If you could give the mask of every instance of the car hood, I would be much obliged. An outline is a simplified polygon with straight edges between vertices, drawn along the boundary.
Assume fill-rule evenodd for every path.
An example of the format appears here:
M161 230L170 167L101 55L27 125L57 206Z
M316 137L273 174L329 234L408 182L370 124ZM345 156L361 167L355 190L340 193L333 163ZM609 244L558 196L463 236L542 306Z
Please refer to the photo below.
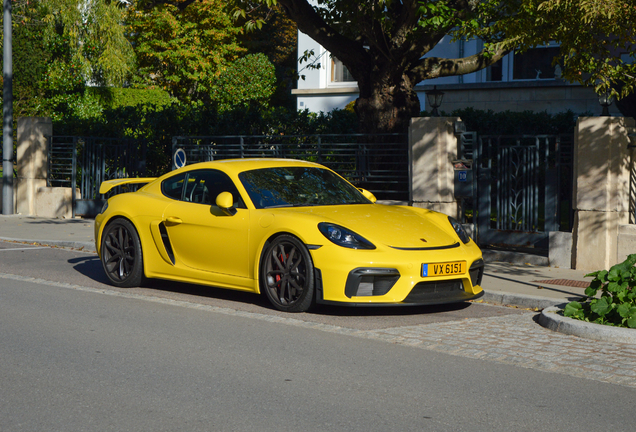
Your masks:
M292 210L302 213L310 214L321 219L325 222L332 222L353 230L375 244L379 243L396 248L430 248L453 245L459 241L458 237L445 217L433 217L424 212L407 207L375 204L366 205L323 206L317 207L299 207Z

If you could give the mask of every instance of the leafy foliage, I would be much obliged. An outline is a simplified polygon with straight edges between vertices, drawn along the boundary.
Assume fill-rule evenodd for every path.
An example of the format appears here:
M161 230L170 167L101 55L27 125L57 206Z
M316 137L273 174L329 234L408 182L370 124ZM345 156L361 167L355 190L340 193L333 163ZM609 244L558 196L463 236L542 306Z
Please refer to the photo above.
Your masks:
M18 4L13 7L16 9L12 36L13 50L13 100L14 118L46 114L47 110L45 106L44 91L39 84L44 78L52 55L47 49L47 43L44 37L42 26L26 25L21 21L38 18L38 11L32 7L27 7L27 4ZM4 81L0 76L0 82ZM0 59L1 65L3 59Z
M276 73L276 86L271 103L277 106L295 107L296 101L291 92L296 80L297 58L297 28L295 23L286 16L279 4L270 8L265 5L257 5L258 9L250 14L252 19L258 17L263 21L261 26L250 31L243 32L238 38L249 53L255 54L261 53L266 55L270 62L274 65Z
M587 299L583 302L574 301L567 304L564 310L565 316L590 322L614 326L636 328L636 254L630 254L624 262L615 265L608 270L596 271L585 276L594 278L585 292ZM599 290L601 295L597 297Z
M245 48L241 47L237 38L242 29L235 25L225 10L226 3L221 0L202 0L193 3L183 11L175 4L161 4L148 9L142 4L128 8L127 20L139 65L134 82L137 86L158 88L168 92L182 101L202 101L209 102L209 96L214 82L228 66L233 61L246 52Z
M633 54L636 49L636 36L632 30L632 24L636 19L636 8L631 0L607 0L602 2L595 0L524 0L518 31L512 32L522 49L546 43L551 39L560 42L560 51L563 68L562 77L571 82L577 82L594 88L600 94L608 91L621 98L634 91L636 83L636 59Z
M213 84L211 98L221 112L233 108L245 107L249 105L255 105L262 108L267 107L275 88L275 69L264 54L250 54L230 64Z
M119 85L125 82L133 69L134 57L129 41L125 37L122 21L123 1L99 0L87 1L79 0L37 0L30 3L37 5L41 14L41 19L35 20L26 17L23 23L33 25L44 25L45 34L54 44L56 38L61 38L69 52L69 61L75 71L85 79L99 84Z
M143 108L147 106L165 106L171 104L174 100L167 92L156 89L139 89L127 88L105 87L92 87L86 89L87 92L94 95L105 109L115 109L125 107L139 107Z
M107 85L120 84L125 81L134 62L130 45L124 36L124 29L121 23L121 5L120 1L98 0L87 2L75 0L30 0L14 2L13 29L14 85L14 119L24 116L50 116L56 119L66 116L82 118L98 118L103 108L94 95L84 93L88 84L102 84Z

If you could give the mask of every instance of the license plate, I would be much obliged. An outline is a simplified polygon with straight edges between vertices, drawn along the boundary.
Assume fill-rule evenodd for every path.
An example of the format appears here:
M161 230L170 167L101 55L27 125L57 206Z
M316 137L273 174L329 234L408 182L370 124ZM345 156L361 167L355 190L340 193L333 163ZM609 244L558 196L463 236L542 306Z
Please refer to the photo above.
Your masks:
M443 276L463 274L466 272L466 267L467 265L465 261L461 261L459 262L436 263L432 264L422 264L422 277Z

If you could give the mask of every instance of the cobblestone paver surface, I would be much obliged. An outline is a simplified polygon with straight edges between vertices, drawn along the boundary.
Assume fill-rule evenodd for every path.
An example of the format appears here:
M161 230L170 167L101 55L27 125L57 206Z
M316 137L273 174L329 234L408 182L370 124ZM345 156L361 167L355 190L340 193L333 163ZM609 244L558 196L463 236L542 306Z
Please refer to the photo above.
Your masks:
M554 372L628 386L636 388L636 345L601 342L557 333L542 327L534 321L535 313L485 318L379 330L364 332L361 336L466 357L494 361L522 367Z

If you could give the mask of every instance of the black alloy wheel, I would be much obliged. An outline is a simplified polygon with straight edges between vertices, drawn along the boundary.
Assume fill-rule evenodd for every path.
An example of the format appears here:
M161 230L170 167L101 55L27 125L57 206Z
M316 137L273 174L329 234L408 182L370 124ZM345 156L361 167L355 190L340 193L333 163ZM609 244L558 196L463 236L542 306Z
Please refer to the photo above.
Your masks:
M139 237L135 228L128 220L122 219L116 219L107 225L102 235L101 252L101 258L102 264L107 276L112 284L118 287L133 287L141 285L143 278L143 262L141 246Z
M314 269L312 259L306 246L297 238L290 235L281 235L273 240L266 248L261 264L260 280L261 290L265 292L272 305L279 310L289 312L303 312L309 310L314 305Z

